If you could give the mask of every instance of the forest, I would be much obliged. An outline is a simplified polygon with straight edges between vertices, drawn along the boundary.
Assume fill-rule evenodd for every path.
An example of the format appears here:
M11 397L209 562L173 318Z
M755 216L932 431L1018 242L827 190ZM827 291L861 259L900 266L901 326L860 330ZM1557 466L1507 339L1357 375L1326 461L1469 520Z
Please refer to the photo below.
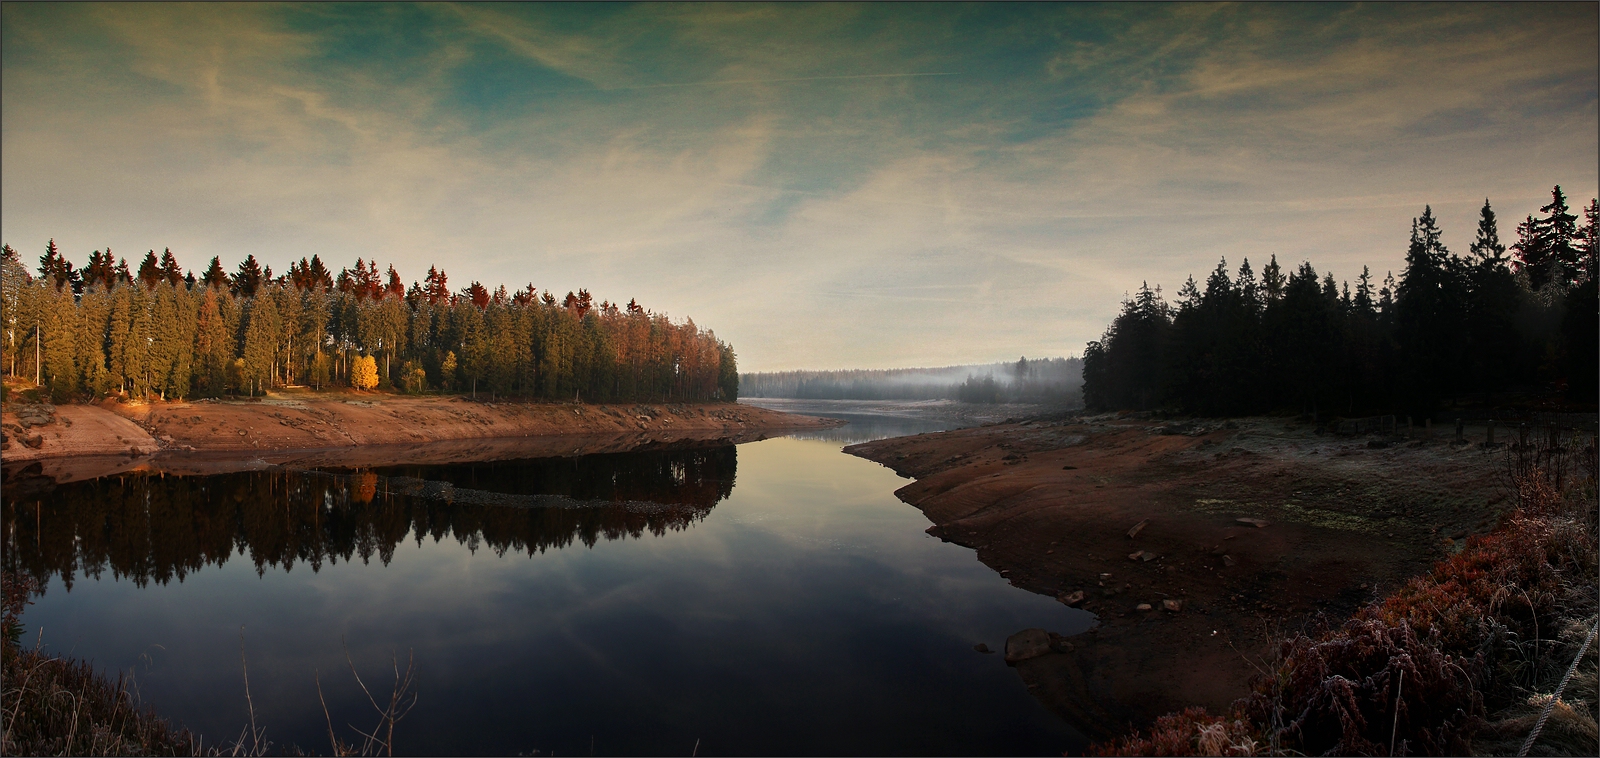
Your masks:
M1146 284L1127 300L1100 340L1089 343L1084 354L1084 397L1092 409L1167 410L1206 415L1296 412L1317 417L1391 413L1430 417L1446 404L1493 405L1537 397L1592 409L1597 395L1597 313L1596 229L1600 206L1591 199L1580 222L1557 185L1550 202L1516 226L1517 240L1508 247L1501 243L1496 215L1486 199L1467 256L1452 253L1441 241L1441 229L1429 206L1414 220L1403 272L1378 279L1364 266L1354 289L1306 262L1285 274L1274 256L1257 276L1246 259L1232 276L1224 259L1201 286L1190 276L1171 305Z
M746 397L761 397L844 400L914 400L947 399L973 403L1045 403L1054 402L1077 403L1083 366L1077 357L1030 359L1023 357L1016 362L924 368L868 370L759 372L741 375L741 386Z
M431 267L424 282L407 287L392 265L381 275L377 263L357 259L354 268L332 273L317 256L294 263L279 277L250 254L229 274L215 256L202 274L183 270L171 250L148 252L136 271L109 251L92 251L85 266L77 268L50 240L34 277L9 245L0 247L0 327L0 370L10 377L35 381L56 403L105 397L177 399L259 394L283 386L338 387L585 401L731 401L737 399L738 375L733 348L688 320L681 324L630 301L626 306L595 300L586 289L559 298L530 284L510 294L503 284L492 292L478 281L452 293L444 271Z

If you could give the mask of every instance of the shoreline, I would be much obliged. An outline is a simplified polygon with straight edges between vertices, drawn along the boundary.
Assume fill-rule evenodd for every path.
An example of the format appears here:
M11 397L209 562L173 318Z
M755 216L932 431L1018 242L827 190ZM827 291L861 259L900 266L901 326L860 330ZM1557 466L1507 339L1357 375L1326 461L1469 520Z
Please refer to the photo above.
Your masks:
M1111 417L1047 418L864 443L844 449L916 480L894 493L929 517L928 534L975 549L976 558L1020 587L1096 613L1099 625L1060 644L1038 647L1012 662L1035 698L1095 741L1115 737L1195 704L1220 712L1249 691L1249 682L1272 658L1266 646L1318 618L1344 618L1454 551L1466 535L1487 533L1515 500L1503 485L1504 457L1476 446L1433 441L1398 441L1369 448L1367 439L1316 435L1311 427L1283 419L1198 420L1175 425Z
M355 467L409 463L436 463L618 452L665 445L737 444L789 431L835 427L843 422L730 403L666 404L594 404L473 401L460 396L424 397L345 392L276 393L259 399L50 406L7 404L0 419L6 435L3 454L6 469L38 463L45 474L64 482L136 470L155 470L170 473L216 473L284 463Z

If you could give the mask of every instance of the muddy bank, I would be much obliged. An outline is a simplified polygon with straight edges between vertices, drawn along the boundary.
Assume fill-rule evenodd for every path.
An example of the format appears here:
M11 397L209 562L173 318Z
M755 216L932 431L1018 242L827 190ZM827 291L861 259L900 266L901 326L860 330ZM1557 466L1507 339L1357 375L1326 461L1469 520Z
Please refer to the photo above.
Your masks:
M791 430L831 427L840 422L733 404L632 404L598 405L476 402L460 397L417 397L348 393L288 393L255 400L53 406L7 406L0 421L6 435L4 460L8 468L37 461L45 474L66 482L140 468L180 473L211 473L276 464L354 467L403 463L441 463L587 454L700 443L725 444L749 441Z
M1093 739L1107 738L1189 705L1206 705L1216 713L1244 693L1265 652L1264 643L1320 614L1344 616L1428 567L1469 533L1487 532L1510 502L1503 452L1431 439L1370 448L1368 438L1317 436L1310 427L1274 419L1249 419L1178 426L1104 418L1007 424L872 442L845 449L917 480L895 494L929 516L933 536L974 548L979 559L1020 587L1075 603L1099 616L1100 627L1017 663L1017 670L1037 698ZM1468 430L1469 439L1483 440L1482 430Z

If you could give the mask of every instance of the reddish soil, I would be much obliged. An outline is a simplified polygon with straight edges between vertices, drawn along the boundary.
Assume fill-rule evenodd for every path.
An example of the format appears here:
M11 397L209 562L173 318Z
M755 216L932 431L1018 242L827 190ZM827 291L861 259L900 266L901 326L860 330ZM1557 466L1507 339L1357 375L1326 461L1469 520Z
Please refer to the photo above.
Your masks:
M127 404L109 401L96 405L55 406L49 424L24 426L20 415L37 414L39 406L7 406L2 420L7 436L3 457L7 464L40 461L46 474L64 482L145 467L178 473L210 473L275 463L352 466L430 463L612 452L666 445L743 442L786 430L834 426L842 422L729 403L592 405L473 401L463 397L417 397L371 393L299 393L274 394L260 399ZM35 434L38 448L24 443Z
M1369 449L1367 439L1316 435L1311 428L1276 419L1196 422L1186 427L1104 417L1006 424L870 442L845 449L918 480L895 493L928 515L931 534L976 549L978 559L1027 590L1056 597L1082 590L1100 625L1071 639L1071 649L1017 662L1017 671L1037 698L1094 740L1147 725L1160 714L1199 704L1218 711L1245 694L1272 641L1321 614L1340 618L1430 566L1467 533L1488 531L1511 500L1504 481L1505 454L1476 445L1417 439ZM1481 443L1484 429L1468 429L1468 438ZM1163 610L1164 599L1181 602L1179 610ZM1259 519L1265 527L1242 523L1240 518ZM1148 519L1134 538L1128 531Z

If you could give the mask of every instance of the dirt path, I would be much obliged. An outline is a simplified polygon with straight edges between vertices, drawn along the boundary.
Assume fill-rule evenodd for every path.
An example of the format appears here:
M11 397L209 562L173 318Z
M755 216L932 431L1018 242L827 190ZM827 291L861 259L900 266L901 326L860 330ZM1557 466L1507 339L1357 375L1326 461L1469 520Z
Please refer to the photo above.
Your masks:
M1431 440L1369 449L1366 438L1317 437L1310 428L1267 418L1202 423L1189 428L1104 419L1008 424L872 442L845 449L918 480L895 493L930 517L930 534L976 549L979 560L1030 591L1068 598L1083 591L1083 607L1099 615L1100 627L1071 639L1072 649L1020 661L1017 670L1035 696L1092 738L1108 737L1195 703L1218 711L1245 693L1268 640L1305 623L1317 613L1341 616L1428 567L1464 535L1490 529L1510 496L1502 484L1503 453Z
M275 394L258 400L52 406L7 406L0 422L5 431L4 462L8 465L36 462L64 481L144 467L195 473L235 469L244 464L299 462L308 465L384 465L399 462L443 462L617 451L688 442L746 441L786 430L834 426L841 422L729 403L592 405L473 401L460 397L414 397L365 393L304 393Z

